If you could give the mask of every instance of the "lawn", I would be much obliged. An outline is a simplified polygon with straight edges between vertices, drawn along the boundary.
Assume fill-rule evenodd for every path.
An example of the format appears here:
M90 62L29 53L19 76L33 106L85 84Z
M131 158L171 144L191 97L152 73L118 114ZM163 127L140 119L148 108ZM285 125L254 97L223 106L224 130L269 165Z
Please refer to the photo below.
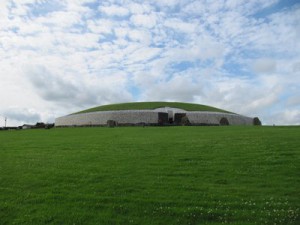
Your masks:
M231 112L225 110L205 105L189 103L175 102L132 102L128 103L124 103L105 105L100 106L88 109L75 113L75 114L92 112L103 111L109 111L114 110L112 111L121 110L141 110L152 109L168 107L174 108L178 108L183 109L189 111L201 111L222 112L229 113Z
M48 130L0 131L0 224L71 224L179 224L300 224L300 127L233 127L141 127L91 128L57 128Z

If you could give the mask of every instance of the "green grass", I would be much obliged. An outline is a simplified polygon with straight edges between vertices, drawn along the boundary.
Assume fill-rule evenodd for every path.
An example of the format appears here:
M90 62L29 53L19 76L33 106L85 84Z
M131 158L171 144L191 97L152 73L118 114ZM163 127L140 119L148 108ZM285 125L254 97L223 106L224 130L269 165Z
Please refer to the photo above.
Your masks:
M74 114L83 113L100 111L121 110L135 110L154 109L163 107L167 107L180 108L189 111L202 111L223 112L229 112L224 110L209 106L197 104L188 103L174 102L133 102L129 103L125 103L106 105L96 107L85 110L76 113Z
M117 128L57 128L50 130L0 131L0 224L31 224L179 224L300 224L299 216L300 165L300 127L127 127Z

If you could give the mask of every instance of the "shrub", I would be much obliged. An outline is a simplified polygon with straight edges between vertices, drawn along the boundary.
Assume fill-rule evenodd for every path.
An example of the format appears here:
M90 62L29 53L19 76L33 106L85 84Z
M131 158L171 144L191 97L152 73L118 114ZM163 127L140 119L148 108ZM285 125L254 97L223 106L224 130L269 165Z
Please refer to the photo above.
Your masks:
M262 125L261 122L258 117L254 117L256 118L253 118L253 125L260 126Z

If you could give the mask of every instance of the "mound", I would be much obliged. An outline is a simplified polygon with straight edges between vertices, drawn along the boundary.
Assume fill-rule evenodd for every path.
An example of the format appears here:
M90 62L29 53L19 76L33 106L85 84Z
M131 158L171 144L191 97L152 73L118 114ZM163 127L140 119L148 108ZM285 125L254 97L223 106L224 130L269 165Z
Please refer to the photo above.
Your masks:
M253 118L240 115L221 109L210 106L197 104L177 102L132 102L130 103L125 103L106 105L96 107L88 109L65 116L56 119L55 124L57 127L64 126L107 126L111 127L118 126L147 125L254 125Z
M202 111L219 112L223 112L230 113L230 112L225 110L205 105L189 103L175 102L132 102L128 103L123 103L106 105L95 107L88 109L75 113L74 114L103 111L109 111L130 110L152 110L154 109L168 107L173 108L177 108L182 109L188 111Z

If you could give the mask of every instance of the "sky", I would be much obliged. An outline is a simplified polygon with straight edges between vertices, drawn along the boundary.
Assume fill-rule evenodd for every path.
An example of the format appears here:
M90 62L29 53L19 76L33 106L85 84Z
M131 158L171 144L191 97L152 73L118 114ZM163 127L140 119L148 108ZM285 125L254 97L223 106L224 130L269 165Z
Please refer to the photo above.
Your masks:
M53 123L55 118L88 108L106 104L141 101L170 101L195 103L209 105L251 117L258 117L265 125L300 125L300 2L296 0L152 0L145 1L136 0L0 0L0 127L4 125L4 118L7 117L7 126L19 125L40 122Z

